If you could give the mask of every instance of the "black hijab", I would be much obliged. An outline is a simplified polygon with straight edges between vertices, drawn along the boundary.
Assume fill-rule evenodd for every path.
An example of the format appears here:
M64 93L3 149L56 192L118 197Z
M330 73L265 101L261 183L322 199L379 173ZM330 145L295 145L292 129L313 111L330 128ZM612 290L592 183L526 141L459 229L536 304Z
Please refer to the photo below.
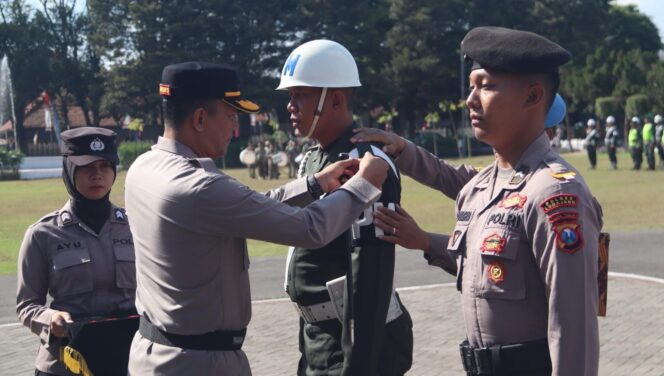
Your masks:
M72 209L77 218L96 233L99 234L103 226L110 217L111 202L109 198L110 192L102 198L97 200L91 200L86 198L76 189L75 182L75 172L77 166L66 157L63 157L63 170L62 175L65 186L70 196L70 200ZM117 174L117 167L115 163L111 162L114 173L114 181Z

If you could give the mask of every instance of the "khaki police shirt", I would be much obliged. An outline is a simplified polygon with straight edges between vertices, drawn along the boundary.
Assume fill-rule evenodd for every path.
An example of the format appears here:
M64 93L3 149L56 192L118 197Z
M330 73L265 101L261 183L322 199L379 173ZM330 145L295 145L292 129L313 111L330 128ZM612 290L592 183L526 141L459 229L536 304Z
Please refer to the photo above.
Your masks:
M528 147L515 168L514 175L502 189L491 194L497 167L496 162L471 178L466 186L461 183L472 173L465 167L455 169L414 145L405 148L398 160L400 168L409 168L403 172L420 181L425 181L452 195L455 187L463 186L457 199L456 212L457 222L451 237L430 234L431 246L427 255L429 262L457 275L467 336L471 345L479 347L524 342L546 338L549 344L554 376L567 375L596 375L598 371L599 349L597 314L598 297L597 276L598 238L603 223L601 208L576 170L551 149L547 135L543 134Z
M124 210L112 205L109 219L98 235L78 219L68 203L63 208L45 216L27 229L18 257L17 313L20 321L41 339L35 367L43 372L61 373L65 371L64 366L58 362L61 339L50 335L49 325L54 311L68 311L73 317L82 316L102 315L133 310L136 284L133 241ZM46 306L47 293L54 300Z
M166 332L187 335L245 328L249 323L251 312L246 238L310 248L321 247L343 232L360 214L380 196L380 191L360 176L352 177L341 189L304 208L297 207L314 201L307 189L306 179L299 179L264 195L253 191L217 169L210 158L198 158L190 148L174 140L160 138L152 150L139 157L130 168L126 180L126 204L134 234L137 258L137 294L136 303L139 314L147 316L153 324ZM129 364L132 371L132 357L148 355L135 353L133 346Z

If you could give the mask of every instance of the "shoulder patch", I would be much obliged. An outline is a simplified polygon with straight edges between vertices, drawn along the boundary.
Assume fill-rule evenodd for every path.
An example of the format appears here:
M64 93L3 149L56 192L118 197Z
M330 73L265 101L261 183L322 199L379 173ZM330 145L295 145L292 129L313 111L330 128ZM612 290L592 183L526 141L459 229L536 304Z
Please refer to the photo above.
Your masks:
M581 249L583 242L580 226L577 222L561 222L553 226L553 229L556 235L556 244L559 250L572 254Z
M114 218L117 222L118 221L126 222L127 220L125 212L126 211L122 208L116 208L114 211Z
M578 203L578 196L571 194L558 194L560 195L555 195L548 198L543 201L540 206L547 214L552 211L559 208L564 207L577 207Z
M71 214L67 211L62 211L64 212L60 213L60 218L63 224L67 224L71 222L72 220Z

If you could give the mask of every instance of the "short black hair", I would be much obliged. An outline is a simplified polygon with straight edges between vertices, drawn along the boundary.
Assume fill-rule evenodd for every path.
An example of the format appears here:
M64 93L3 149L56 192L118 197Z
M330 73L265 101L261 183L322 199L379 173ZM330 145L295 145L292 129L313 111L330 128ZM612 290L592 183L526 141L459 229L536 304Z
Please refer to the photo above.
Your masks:
M205 109L210 115L215 115L217 110L216 100L212 99L179 100L163 98L162 102L165 124L166 127L172 128L177 130L180 129L186 118L192 114L196 109L201 108Z

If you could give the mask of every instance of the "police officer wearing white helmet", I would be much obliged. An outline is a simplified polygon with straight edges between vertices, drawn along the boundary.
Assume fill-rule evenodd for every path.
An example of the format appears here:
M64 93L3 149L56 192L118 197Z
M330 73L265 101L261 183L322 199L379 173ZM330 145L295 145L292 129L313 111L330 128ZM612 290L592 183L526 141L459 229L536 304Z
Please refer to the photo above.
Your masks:
M655 128L655 147L659 156L659 166L664 168L664 123L662 115L658 114L654 116Z
M299 346L301 354L297 375L402 375L410 368L412 361L412 320L393 289L394 245L377 238L384 232L374 227L372 217L376 206L384 206L394 209L399 205L401 188L399 174L392 160L379 148L368 143L354 145L350 140L356 127L352 114L353 88L361 86L357 66L351 53L339 43L327 40L314 40L297 47L289 56L283 67L278 90L288 90L290 97L287 107L295 133L316 140L318 144L308 150L300 165L299 176L311 177L326 166L349 155L357 157L369 152L383 159L390 165L388 176L382 187L382 195L372 210L366 210L362 218L338 237L322 247L298 247L290 249L286 269L285 289L301 316L300 323ZM315 197L321 197L322 191L311 192Z
M587 127L586 131L587 135L584 142L586 147L588 156L590 163L590 169L595 169L597 162L596 152L597 144L599 140L599 135L596 126L597 125L595 119L592 118L587 121Z
M614 116L610 115L606 119L606 134L604 140L611 166L612 169L617 169L617 155L616 151L619 134L618 128L616 127L615 120Z

